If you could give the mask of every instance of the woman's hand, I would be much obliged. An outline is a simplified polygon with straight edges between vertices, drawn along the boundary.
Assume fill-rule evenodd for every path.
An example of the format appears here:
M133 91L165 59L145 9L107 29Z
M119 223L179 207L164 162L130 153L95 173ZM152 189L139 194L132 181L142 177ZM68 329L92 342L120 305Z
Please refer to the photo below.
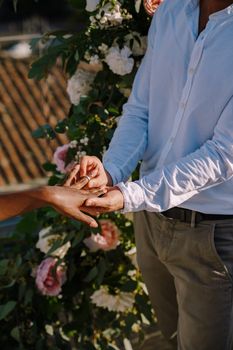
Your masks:
M98 225L96 221L91 217L83 213L79 208L84 205L85 201L89 199L96 198L101 195L102 195L107 191L96 189L91 191L83 190L78 190L72 187L51 186L53 187L45 186L42 191L44 191L43 198L45 198L48 204L55 208L59 212L64 215L77 220L81 221L85 223L91 227L97 227Z

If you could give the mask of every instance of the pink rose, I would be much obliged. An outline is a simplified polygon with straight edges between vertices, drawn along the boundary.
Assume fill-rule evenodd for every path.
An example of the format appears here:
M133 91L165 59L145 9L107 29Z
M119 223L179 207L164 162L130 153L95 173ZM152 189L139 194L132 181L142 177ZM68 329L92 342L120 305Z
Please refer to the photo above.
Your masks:
M153 16L154 13L162 2L164 1L162 0L143 0L144 7L147 13L151 16Z
M55 264L56 266L57 259L56 259L49 257L42 261L40 265L38 267L36 273L36 285L38 289L43 295L56 296L61 292L61 286L65 283L66 279L66 271L64 267L64 266L59 265L54 271Z
M119 241L119 234L120 236L119 230L115 224L111 221L106 219L107 220L101 220L99 221L101 229L101 233L93 234L89 237L84 240L84 244L89 248L91 252L94 252L100 249L106 251L110 250L115 249L120 242Z
M65 163L68 150L70 148L70 144L65 144L65 145L57 147L57 148L53 156L53 161L56 165L57 170L62 173L64 174L70 171L72 168L74 164L74 162L73 161L66 166L66 163Z

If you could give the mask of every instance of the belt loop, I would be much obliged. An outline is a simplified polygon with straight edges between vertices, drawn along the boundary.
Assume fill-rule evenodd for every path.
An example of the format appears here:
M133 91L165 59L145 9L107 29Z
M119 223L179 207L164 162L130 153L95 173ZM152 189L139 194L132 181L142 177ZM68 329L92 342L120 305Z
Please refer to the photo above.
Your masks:
M196 220L196 211L192 211L191 214L191 228L195 228Z

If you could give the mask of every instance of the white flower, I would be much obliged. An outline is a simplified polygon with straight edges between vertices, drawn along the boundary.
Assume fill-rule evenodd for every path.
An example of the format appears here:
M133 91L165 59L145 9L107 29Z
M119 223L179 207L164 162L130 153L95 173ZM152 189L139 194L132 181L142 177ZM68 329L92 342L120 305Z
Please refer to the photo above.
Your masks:
M105 43L102 43L102 44L98 46L98 49L102 54L106 54L109 48Z
M127 256L128 256L134 266L138 269L139 269L139 267L137 261L137 254L136 247L134 247L132 248L124 254Z
M86 96L91 89L91 85L95 77L95 73L86 71L82 69L78 68L76 72L68 81L67 90L71 103L75 105L78 105L82 96Z
M36 249L37 248L42 252L46 254L47 254L50 249L56 240L63 238L64 238L64 234L63 236L54 234L47 236L50 232L52 228L51 226L41 230L39 233L39 239L36 245ZM67 242L59 248L52 252L51 255L54 256L61 258L61 259L64 258L64 257L71 246L71 242Z
M109 294L108 289L105 287L101 287L99 290L95 291L91 297L92 303L93 303L99 307L106 308L110 311L119 312L125 312L132 308L132 307L134 303L134 296L132 293L120 292L116 295Z
M122 24L123 19L131 19L132 15L128 13L126 9L121 9L121 4L117 1L116 0L115 4L109 3L105 4L104 6L100 8L98 13L95 17L93 16L90 17L91 23L100 27L101 28L108 26L113 26Z
M125 350L133 350L130 340L126 338L124 338L123 342Z
M78 143L77 140L72 140L69 145L69 148L76 148Z
M140 324L136 323L134 323L131 328L134 333L136 333L140 332L141 328Z
M99 0L86 0L86 9L85 7L86 11L92 12L95 11L97 6L98 6L99 2Z
M6 51L9 56L15 59L22 59L27 58L31 56L32 52L30 45L26 42L20 42L16 44L8 50Z
M129 98L129 97L131 93L131 89L129 88L119 88L119 91L125 96L123 97Z
M106 63L108 64L110 68L115 74L122 75L122 76L128 74L132 71L134 64L134 59L129 57L132 53L130 49L126 46L125 46L121 49L117 46L113 46L109 49L108 53L105 58Z
M89 62L91 65L99 65L100 64L100 60L98 55L94 55L90 57Z
M80 139L80 143L85 145L86 147L88 145L89 139L86 135L84 138Z
M84 151L78 151L75 156L75 160L79 163L80 162L80 158L86 155L87 153Z
M130 41L133 40L133 44L131 49L134 56L142 56L145 54L147 47L147 36L141 36L140 33L136 32L133 32L125 36L125 41L127 46L130 46Z
M139 13L141 5L142 0L135 0L135 9L137 13Z

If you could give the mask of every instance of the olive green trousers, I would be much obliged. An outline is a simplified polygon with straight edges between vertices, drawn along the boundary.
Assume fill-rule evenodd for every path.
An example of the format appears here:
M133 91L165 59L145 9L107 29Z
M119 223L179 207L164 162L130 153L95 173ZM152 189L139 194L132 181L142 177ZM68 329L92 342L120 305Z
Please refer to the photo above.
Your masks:
M169 339L177 339L177 350L229 350L233 349L232 345L233 325L232 300L233 254L233 219L217 221L201 221L192 229L188 223L184 223L174 219L166 218L162 214L146 212L135 213L135 231L138 263L144 280L162 332Z

